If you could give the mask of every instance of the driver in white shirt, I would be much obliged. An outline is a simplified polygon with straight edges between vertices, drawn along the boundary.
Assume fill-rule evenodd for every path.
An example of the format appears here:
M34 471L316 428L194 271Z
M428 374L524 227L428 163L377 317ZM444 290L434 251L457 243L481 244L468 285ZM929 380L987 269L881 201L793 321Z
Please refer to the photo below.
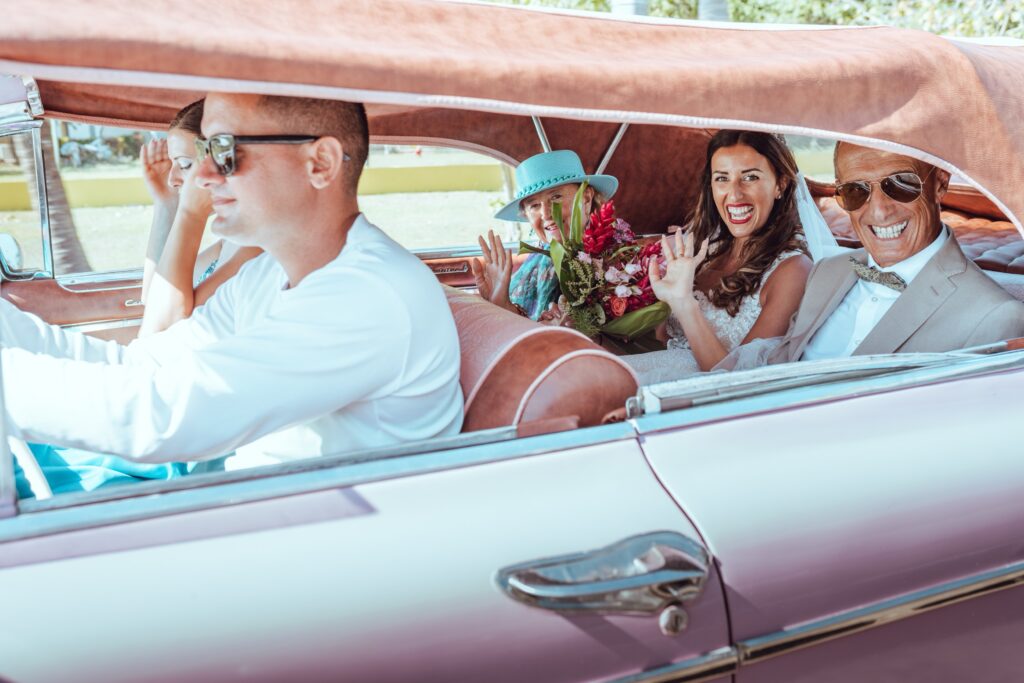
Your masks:
M212 193L215 233L240 245L261 247L266 253L250 262L206 304L168 330L124 346L61 330L4 302L0 306L4 402L8 432L21 439L104 452L142 462L205 460L233 451L245 466L456 434L461 428L463 403L458 378L460 356L454 323L440 284L425 265L368 222L359 211L355 189L369 148L363 105L335 101L248 95L210 94L203 118L202 160L195 168L193 180Z

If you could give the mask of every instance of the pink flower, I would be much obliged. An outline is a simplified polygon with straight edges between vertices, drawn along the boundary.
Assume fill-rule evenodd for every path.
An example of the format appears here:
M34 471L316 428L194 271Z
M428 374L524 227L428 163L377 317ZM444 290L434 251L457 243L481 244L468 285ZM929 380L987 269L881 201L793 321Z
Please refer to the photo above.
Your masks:
M610 299L610 306L612 315L617 318L622 316L626 311L628 300L617 296Z

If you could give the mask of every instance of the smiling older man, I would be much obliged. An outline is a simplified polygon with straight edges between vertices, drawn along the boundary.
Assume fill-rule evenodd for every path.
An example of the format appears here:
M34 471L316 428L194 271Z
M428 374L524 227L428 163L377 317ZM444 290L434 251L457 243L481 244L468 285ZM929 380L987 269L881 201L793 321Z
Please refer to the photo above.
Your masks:
M940 201L948 188L949 173L907 156L841 143L836 147L837 201L847 212L864 249L823 260L811 272L801 304L782 343L769 357L771 363L899 352L942 352L1024 336L1024 305L1012 297L965 257L951 232L940 220Z

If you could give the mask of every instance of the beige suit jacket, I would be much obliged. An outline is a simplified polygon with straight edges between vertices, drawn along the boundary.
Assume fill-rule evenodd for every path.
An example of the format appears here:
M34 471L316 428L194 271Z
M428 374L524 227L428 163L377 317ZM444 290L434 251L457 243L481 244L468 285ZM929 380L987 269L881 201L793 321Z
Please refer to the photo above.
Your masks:
M1012 297L964 255L951 233L943 247L935 254L852 354L859 355L911 352L943 352L1024 336L1024 304ZM850 256L866 263L866 251L861 249L822 260L813 268L800 306L781 345L770 355L769 364L798 361L810 340L858 281L849 261Z

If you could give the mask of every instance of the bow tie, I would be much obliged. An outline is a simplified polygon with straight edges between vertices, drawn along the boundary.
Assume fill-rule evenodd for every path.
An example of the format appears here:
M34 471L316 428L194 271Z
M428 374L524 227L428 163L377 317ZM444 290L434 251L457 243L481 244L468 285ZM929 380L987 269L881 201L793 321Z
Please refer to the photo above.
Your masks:
M861 280L882 285L902 293L907 288L907 284L905 280L895 273L882 271L875 267L861 263L851 256L850 261L856 274Z

